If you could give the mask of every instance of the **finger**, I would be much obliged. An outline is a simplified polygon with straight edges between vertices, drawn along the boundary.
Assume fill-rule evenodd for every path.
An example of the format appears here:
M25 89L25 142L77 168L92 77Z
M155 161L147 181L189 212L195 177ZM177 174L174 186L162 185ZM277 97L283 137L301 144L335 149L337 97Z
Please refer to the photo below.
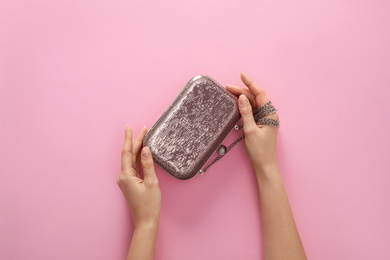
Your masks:
M128 126L126 126L125 135L122 152L121 165L122 171L131 172L130 170L132 166L132 140L133 136L132 129Z
M255 97L255 98L257 105L256 107L264 104L268 102L269 100L265 93L265 91L258 86L249 76L242 72L241 75L241 79L246 86L247 86L250 91Z
M141 155L141 163L144 175L144 181L147 183L154 183L158 180L157 179L154 168L154 164L152 154L149 147L147 146L146 146L142 148Z
M279 115L276 113L272 113L272 114L265 116L276 120L279 120Z
M255 108L257 107L255 97L248 89L245 89L241 87L235 86L228 84L226 84L226 89L233 94L238 96L242 94L245 94L249 100L253 108Z
M247 97L243 94L242 93L239 97L239 110L241 115L243 119L244 131L244 133L248 133L248 131L252 131L252 130L257 128L257 126L254 120L252 109L252 108Z
M147 132L147 129L145 125L134 142L133 147L133 151L132 149L133 155L132 161L133 163L133 169L134 167L137 171L140 161L140 151L142 147L143 141L144 138Z

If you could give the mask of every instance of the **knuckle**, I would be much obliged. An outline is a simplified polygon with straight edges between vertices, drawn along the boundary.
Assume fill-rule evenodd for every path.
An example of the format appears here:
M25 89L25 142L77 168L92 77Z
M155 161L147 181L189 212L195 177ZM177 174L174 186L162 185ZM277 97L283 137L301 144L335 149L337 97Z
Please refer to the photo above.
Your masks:
M245 135L251 135L255 133L256 131L256 127L250 126L245 126L244 124L244 131Z
M119 186L123 184L127 183L128 179L127 175L122 174L121 173L117 179L117 183Z
M157 178L153 178L152 182L151 180L151 185L154 186L158 186L159 184L159 180L158 182Z
M261 88L257 91L259 91L259 95L266 95L266 93L264 89Z
M244 115L252 115L252 111L250 105L247 105L241 108L241 114Z
M270 115L267 117L277 120L279 120L279 115L276 113L274 113Z
M159 186L159 182L157 178L154 178L148 181L148 183L149 185L155 187L155 186Z
M148 169L153 168L153 160L149 159L144 160L146 159L142 160L141 161L143 168Z

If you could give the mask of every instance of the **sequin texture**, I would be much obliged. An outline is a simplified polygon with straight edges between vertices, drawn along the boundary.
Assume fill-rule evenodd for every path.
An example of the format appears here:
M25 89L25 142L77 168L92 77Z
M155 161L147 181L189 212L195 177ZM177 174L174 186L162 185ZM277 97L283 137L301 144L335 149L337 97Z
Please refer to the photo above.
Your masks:
M209 76L196 76L190 80L168 108L149 131L144 140L144 145L150 147L155 162L175 178L182 179L188 179L194 176L208 160L240 118L239 111L237 105L237 98Z

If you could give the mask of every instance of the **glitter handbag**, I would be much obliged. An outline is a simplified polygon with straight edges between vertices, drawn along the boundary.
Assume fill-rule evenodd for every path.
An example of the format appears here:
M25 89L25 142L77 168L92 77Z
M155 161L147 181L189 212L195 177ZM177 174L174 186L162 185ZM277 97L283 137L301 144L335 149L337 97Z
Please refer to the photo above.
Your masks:
M149 147L152 153L154 161L164 170L177 179L186 180L192 178L198 173L203 174L210 167L219 160L244 138L243 136L235 141L228 147L221 144L233 128L237 130L241 128L237 123L241 117L239 111L237 101L237 97L228 91L211 77L207 76L195 76L186 85L167 109L148 132L144 138L143 145ZM278 126L279 121L273 120L264 117L277 111L270 102L254 110L254 115L256 122L271 125ZM202 168L217 150L219 155L207 166Z

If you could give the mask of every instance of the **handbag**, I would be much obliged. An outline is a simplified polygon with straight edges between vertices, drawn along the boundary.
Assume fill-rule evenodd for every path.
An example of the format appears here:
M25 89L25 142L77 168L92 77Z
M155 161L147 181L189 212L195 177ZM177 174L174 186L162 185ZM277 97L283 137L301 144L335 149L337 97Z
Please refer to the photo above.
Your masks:
M149 147L152 153L155 163L172 176L181 180L186 180L192 178L198 173L202 174L225 155L239 142L245 137L243 136L235 141L228 147L221 144L233 128L237 130L243 127L236 124L241 118L238 107L237 101L237 97L228 91L210 76L199 75L191 78L171 104L165 111L148 132L144 138L143 145ZM264 116L277 111L270 102L253 111L256 120L265 120ZM217 151L219 155L207 166L204 167L207 162L213 155ZM272 122L264 123L265 124L272 124Z

